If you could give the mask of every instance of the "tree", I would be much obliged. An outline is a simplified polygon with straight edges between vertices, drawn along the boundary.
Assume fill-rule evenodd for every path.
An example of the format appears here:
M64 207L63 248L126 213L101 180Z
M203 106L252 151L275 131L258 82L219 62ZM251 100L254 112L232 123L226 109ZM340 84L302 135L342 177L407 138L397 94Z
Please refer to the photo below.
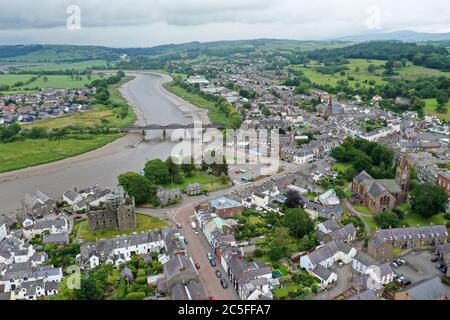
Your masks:
M170 177L172 182L173 183L177 176L179 172L179 166L175 163L173 161L172 157L169 157L166 161L165 163L167 168L169 172Z
M314 223L308 214L304 210L300 209L287 209L283 221L285 227L289 228L291 234L296 238L300 239L312 232L314 229Z
M411 206L412 210L420 215L425 218L429 218L446 210L448 203L448 199L449 197L445 190L441 187L428 184L420 184L413 189L411 193Z
M157 191L155 186L145 177L133 172L129 172L121 175L118 178L119 183L129 195L135 198L136 204L142 204L152 202Z
M211 166L212 171L215 176L219 176L223 174L227 176L228 176L228 164L227 164L225 156L224 155L222 162L223 163L220 163L214 162Z
M396 228L400 226L400 221L399 217L395 213L389 212L383 212L375 216L375 220L379 227L383 229L394 228Z
M191 177L193 176L196 169L195 163L193 157L191 157L188 161L184 161L181 166L181 169L187 177Z
M299 194L299 193L294 190L289 190L286 195L287 196L287 200L286 202L287 206L291 208L298 208L301 202L301 198Z
M155 159L157 160L152 160L146 163L144 170L145 176L148 180L150 180L153 184L162 185L170 182L170 175L169 171L165 162L159 159Z
M76 295L76 300L102 300L104 296L104 291L93 276L84 276L81 280L81 284L80 289L76 290L75 297Z

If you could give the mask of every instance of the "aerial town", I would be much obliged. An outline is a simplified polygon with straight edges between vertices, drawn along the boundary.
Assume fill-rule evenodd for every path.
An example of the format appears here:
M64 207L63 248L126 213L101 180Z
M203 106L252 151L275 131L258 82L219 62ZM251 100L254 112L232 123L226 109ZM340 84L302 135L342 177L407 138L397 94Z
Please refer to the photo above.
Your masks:
M267 301L278 300L450 300L450 147L450 38L445 41L357 41L350 40L322 41L258 40L198 43L127 49L97 47L37 45L0 47L0 300L173 300L177 301L212 300ZM205 126L198 141L188 133L195 119ZM185 145L201 145L202 155L178 152ZM207 137L210 127L224 140ZM273 133L264 141L262 129Z

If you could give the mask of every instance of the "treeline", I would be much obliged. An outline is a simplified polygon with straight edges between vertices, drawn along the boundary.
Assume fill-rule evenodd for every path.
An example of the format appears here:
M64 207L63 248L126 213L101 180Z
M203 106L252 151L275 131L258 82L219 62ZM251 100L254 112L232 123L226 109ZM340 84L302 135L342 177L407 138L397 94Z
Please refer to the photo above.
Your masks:
M15 123L10 125L0 126L0 143L9 143L18 141L22 141L28 139L46 139L55 140L62 139L68 135L87 134L107 134L116 132L106 126L94 126L88 129L84 128L70 126L70 127L47 129L49 128L43 127L35 126L31 128L24 128L18 124Z
M351 181L358 174L364 170L376 179L392 179L395 175L394 156L394 152L390 149L376 142L371 142L361 139L356 139L349 137L344 142L342 145L332 150L331 155L334 158L339 162L346 163L350 163L352 166L343 173L344 177L347 181Z
M209 101L213 102L218 109L224 114L228 120L226 123L222 123L226 128L233 129L239 129L242 122L240 113L234 107L221 96L205 93L200 90L199 86L190 85L183 81L179 78L174 80L174 84L182 88L188 92L199 96ZM249 98L251 95L251 93L247 91Z
M412 43L406 43L394 41L388 41L384 42L380 41L378 42L372 42L364 43L342 48L330 49L321 49L310 52L307 57L312 60L316 60L326 64L342 64L342 59L370 59L394 61L399 61L405 58L416 65L423 66L429 68L443 70L450 70L450 55L445 47L429 45L420 45Z

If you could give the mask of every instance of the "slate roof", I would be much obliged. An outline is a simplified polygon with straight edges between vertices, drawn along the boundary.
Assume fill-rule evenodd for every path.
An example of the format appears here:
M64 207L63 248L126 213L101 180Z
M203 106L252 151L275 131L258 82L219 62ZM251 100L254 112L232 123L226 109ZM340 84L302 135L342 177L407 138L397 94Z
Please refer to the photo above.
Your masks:
M190 272L195 273L196 271L189 258L185 256L181 255L177 255L169 260L168 262L163 265L163 270L165 278L167 281L171 279L177 275L182 272Z
M312 270L312 273L324 281L326 281L330 278L333 273L328 269L319 264Z
M377 296L375 294L372 290L368 289L366 290L361 292L353 295L346 299L347 300L378 300Z
M374 236L371 240L373 245L376 247L378 247L388 241L401 240L408 240L423 238L432 238L444 236L448 236L448 232L445 225L438 225L434 226L419 227L405 228L401 228L387 229L379 230Z
M377 265L377 262L368 255L363 252L359 250L354 258L354 259L358 261L362 264L367 267L374 265Z
M441 298L439 297L447 296L447 292L442 283L440 277L437 277L430 279L419 282L413 285L406 290L405 290L413 300L435 300Z

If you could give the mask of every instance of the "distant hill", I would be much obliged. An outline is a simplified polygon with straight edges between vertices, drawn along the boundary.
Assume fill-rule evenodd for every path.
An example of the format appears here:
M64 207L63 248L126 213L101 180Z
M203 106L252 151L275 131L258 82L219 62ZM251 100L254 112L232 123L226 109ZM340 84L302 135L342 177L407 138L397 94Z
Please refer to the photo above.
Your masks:
M411 31L397 31L399 32L383 33L372 33L360 35L350 36L344 37L337 39L343 41L354 41L358 42L375 41L386 41L395 40L409 42L427 42L446 41L450 41L450 33L422 33Z

